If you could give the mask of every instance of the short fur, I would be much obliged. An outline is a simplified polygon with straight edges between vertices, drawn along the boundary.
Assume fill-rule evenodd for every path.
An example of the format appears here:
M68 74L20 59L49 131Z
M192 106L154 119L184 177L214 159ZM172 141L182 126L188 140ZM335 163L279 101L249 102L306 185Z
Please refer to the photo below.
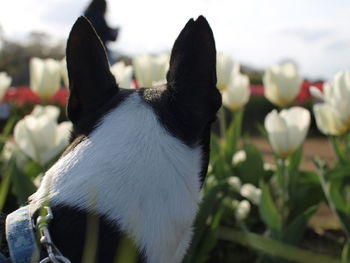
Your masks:
M97 262L114 262L115 254L124 235L132 239L139 252L139 262L156 263L180 263L189 245L192 233L192 224L195 217L199 201L199 190L207 170L209 155L210 127L221 104L221 97L216 87L216 54L214 38L210 28L204 17L200 16L196 21L192 19L188 22L175 42L172 52L166 86L161 88L153 88L130 91L119 88L109 70L109 66L101 43L89 22L83 17L79 18L73 27L67 45L67 63L70 82L70 94L67 111L69 119L73 122L72 144L54 166L46 172L41 186L31 198L30 204L36 218L38 209L48 197L54 214L54 219L50 227L54 242L64 255L75 263L82 262L86 235L87 216L92 215L99 219Z

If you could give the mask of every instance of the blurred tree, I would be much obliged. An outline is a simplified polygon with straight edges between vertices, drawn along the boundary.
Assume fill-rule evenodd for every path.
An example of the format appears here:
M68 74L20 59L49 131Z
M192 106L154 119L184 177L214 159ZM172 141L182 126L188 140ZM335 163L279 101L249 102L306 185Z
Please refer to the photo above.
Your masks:
M0 71L6 71L13 79L12 86L25 86L29 85L29 61L31 57L48 58L61 59L64 57L64 53L65 45L63 41L59 41L58 43L51 43L51 38L48 34L40 32L33 32L29 34L28 39L20 42L9 40L4 38L0 31L0 39L2 43L2 48L0 54Z

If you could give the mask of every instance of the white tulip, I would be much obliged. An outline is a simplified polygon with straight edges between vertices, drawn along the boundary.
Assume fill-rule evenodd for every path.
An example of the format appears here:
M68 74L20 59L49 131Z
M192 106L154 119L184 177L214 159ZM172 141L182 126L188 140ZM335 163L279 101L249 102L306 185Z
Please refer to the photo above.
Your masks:
M233 155L232 162L233 165L236 165L240 163L245 161L247 156L246 157L246 152L243 150L241 150L237 152Z
M66 58L63 58L60 63L61 71L61 76L63 80L64 86L68 88L69 86L69 79L68 74L67 63Z
M237 110L244 106L248 102L250 95L250 84L248 76L244 75L240 73L240 64L236 63L231 73L231 78L227 87L222 92L222 101L224 105L228 108L233 111Z
M240 177L232 176L228 178L227 181L228 183L234 190L239 191L241 187L241 180L238 178Z
M61 70L61 66L60 62L52 59L47 59L43 60L38 58L32 58L30 61L30 85L32 90L39 96L43 99L47 99L51 97L59 90L60 86Z
M43 109L40 115L38 110L32 115L28 115L17 123L14 129L14 140L18 147L28 156L32 159L43 165L58 155L68 145L70 132L72 128L72 123L67 121L57 124L52 110L47 110L45 114Z
M137 57L133 59L133 66L135 73L136 78L138 82L141 87L152 87L157 85L161 85L166 83L166 74L169 68L169 62L170 58L168 54L164 54L159 56L152 56L146 55Z
M295 150L302 144L305 139L310 123L310 115L309 111L301 107L293 107L287 110L282 110L279 114L275 109L267 115L264 123L266 131L267 130L270 143L273 149L280 157L285 158Z
M246 198L253 203L253 204L258 205L260 204L262 192L261 189L258 188L251 184L247 183L248 184L245 184L241 187L240 192L241 195Z
M235 214L236 219L240 221L246 219L249 214L251 209L251 205L250 205L249 201L245 200L241 200L236 207Z
M263 77L264 89L264 94L267 99L272 103L280 107L283 107L291 103L295 98L299 92L302 83L302 79L298 72L297 68L295 64L290 62L286 62L279 65L275 65L267 69Z
M7 90L10 86L12 81L12 78L5 72L0 72L0 101L3 98Z
M54 121L57 121L58 118L60 113L60 109L58 107L51 105L44 106L38 105L36 105L32 111L30 115L36 118L38 118L45 115L49 117Z
M21 169L24 169L26 165L27 165L29 160L28 156L21 151L15 142L11 140L7 140L5 144L1 153L1 159L7 162L11 160L11 159L15 160L17 167Z
M316 119L316 123L320 131L325 134L330 135L339 135L345 133L350 127L350 102L349 104L350 96L350 72L338 72L332 81L324 84L323 93L315 87L311 87L310 91L313 96L320 99L325 102L318 104L314 105L313 110Z
M217 88L222 91L228 88L231 82L232 73L234 69L235 64L231 56L227 55L223 53L218 53L217 56L216 66L217 76Z
M110 69L116 80L118 84L121 88L129 89L133 89L135 88L132 77L133 75L133 69L131 65L127 66L126 67L125 63L122 61L115 63Z

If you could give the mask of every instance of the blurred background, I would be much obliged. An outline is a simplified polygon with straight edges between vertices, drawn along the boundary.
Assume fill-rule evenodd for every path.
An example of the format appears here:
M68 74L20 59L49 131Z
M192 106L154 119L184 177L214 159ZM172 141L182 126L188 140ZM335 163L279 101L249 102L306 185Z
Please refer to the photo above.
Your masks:
M189 18L202 14L206 16L213 29L216 40L217 50L230 54L244 65L255 70L261 70L270 65L290 58L297 63L301 73L305 78L313 80L328 79L341 69L346 69L350 63L350 36L348 32L350 25L350 2L345 0L329 1L325 0L293 1L264 0L190 0L167 1L161 0L137 1L133 0L125 1L112 0L108 2L106 18L108 23L111 27L120 27L118 40L110 45L110 49L115 54L116 58L151 53L169 52L172 44L178 33ZM24 52L38 52L37 46L45 46L42 56L58 57L63 55L64 45L70 29L77 17L81 15L89 3L85 0L49 0L41 1L39 5L37 0L4 0L0 12L0 26L1 52L10 52L9 49ZM24 85L24 78L12 74L14 85ZM0 70L8 70L1 62Z

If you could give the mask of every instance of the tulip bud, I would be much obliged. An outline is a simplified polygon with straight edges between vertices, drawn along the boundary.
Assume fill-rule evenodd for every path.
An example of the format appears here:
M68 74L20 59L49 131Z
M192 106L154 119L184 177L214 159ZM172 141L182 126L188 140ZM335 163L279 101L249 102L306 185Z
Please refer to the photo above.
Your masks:
M5 72L0 72L0 101L4 96L5 94L7 89L10 87L12 80L10 76Z
M267 69L263 77L264 89L264 94L267 99L272 103L280 107L283 107L291 103L295 98L299 92L301 86L302 80L301 76L298 73L296 65L290 62L279 65L275 65Z
M231 75L234 69L234 63L233 59L229 56L223 53L218 53L217 56L217 61L216 65L217 73L217 88L222 91L228 88L230 84L231 79Z
M246 152L243 150L241 150L237 152L233 155L232 162L233 165L236 165L240 163L245 161L246 159Z
M115 63L110 69L116 80L118 84L121 88L129 89L133 89L135 88L132 77L133 75L133 70L132 66L126 66L124 62L122 61Z
M52 59L47 59L43 60L38 58L32 58L30 61L30 84L31 88L37 95L43 99L48 99L54 95L58 90L60 88L61 66L60 62Z
M227 181L228 183L234 190L239 191L241 187L241 180L238 178L240 177L232 176L228 178Z
M250 205L249 201L245 200L243 200L238 203L238 204L235 211L235 216L237 220L242 221L246 219L249 214L251 209L251 205Z
M169 61L170 59L168 54L157 56L152 56L146 55L134 58L133 61L133 66L135 73L136 78L138 82L141 87L151 87L162 84L166 84L166 74L169 68Z
M231 78L228 85L222 92L222 101L225 106L231 110L235 111L239 109L245 105L248 101L250 96L250 84L248 76L244 75L240 73L240 65L236 63L231 73Z
M309 111L301 107L293 107L287 110L283 110L279 113L275 110L272 111L266 116L264 125L268 133L269 140L275 153L279 155L280 157L285 158L300 146L303 142L307 134L310 123L310 115Z
M253 203L253 204L258 205L260 204L262 192L261 189L258 188L251 184L247 183L248 184L245 184L241 187L240 192L241 195L246 198Z

